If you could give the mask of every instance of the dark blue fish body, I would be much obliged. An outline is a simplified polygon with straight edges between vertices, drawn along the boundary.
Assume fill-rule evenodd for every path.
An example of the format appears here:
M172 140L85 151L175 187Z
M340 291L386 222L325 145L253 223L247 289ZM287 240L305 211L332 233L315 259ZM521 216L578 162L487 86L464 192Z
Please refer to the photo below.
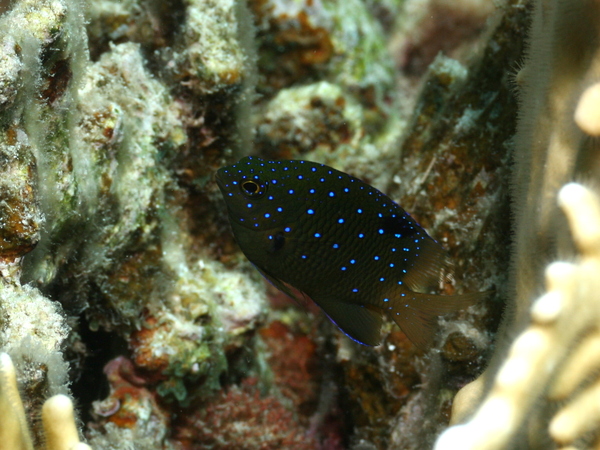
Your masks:
M476 302L486 294L477 293L454 296L442 296L419 293L438 282L448 261L444 251L404 210L381 192L356 178L327 166L307 161L270 161L248 156L234 165L222 168L217 172L217 181L227 204L230 222L238 244L246 256L266 278L295 299L294 289L314 300L338 327L354 340L367 345L379 345L383 313L391 317L418 347L426 347L434 337L438 315L458 310Z

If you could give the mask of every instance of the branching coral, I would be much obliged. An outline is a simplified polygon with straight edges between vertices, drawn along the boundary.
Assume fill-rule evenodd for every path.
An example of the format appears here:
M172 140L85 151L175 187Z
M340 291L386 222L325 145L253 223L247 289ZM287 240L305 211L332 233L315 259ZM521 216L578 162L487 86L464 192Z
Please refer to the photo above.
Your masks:
M575 113L575 121L582 130L588 134L596 137L600 136L600 81L586 88L580 100Z
M9 355L5 353L0 353L0 409L2 413L0 417L0 447L15 450L33 450L33 440L30 434L23 405L17 384L17 377L15 368ZM60 394L47 399L42 409L42 417L45 434L45 449L50 450L92 450L89 446L80 442L73 411L73 404L67 396Z
M594 376L598 367L600 332L598 325L600 318L600 215L600 197L591 190L579 184L572 183L563 187L559 194L559 202L568 218L574 240L581 254L576 263L558 262L549 265L546 271L547 292L535 301L531 310L532 323L512 344L507 359L496 376L493 387L480 408L469 422L449 429L440 438L436 446L438 450L455 448L484 450L503 449L507 447L538 403L542 402L551 408L548 401L560 401L564 403L550 421L549 434L558 445L572 444L600 426L600 418L597 407L600 396L597 380Z
M512 280L513 302L509 304L504 331L499 336L495 357L485 374L459 392L454 402L453 422L458 423L474 413L470 421L447 430L436 445L440 449L454 448L459 441L461 448L491 449L502 448L544 448L567 445L582 449L596 444L600 422L595 406L598 398L596 380L600 357L597 350L599 309L600 203L594 187L600 174L597 137L600 127L598 100L598 80L600 73L600 3L590 0L575 2L556 0L535 2L529 46L529 55L516 79L520 93L520 115L515 141L515 165L514 196L517 215ZM540 291L545 272L546 293L530 304ZM586 180L592 187L571 183L575 180ZM570 226L571 234L566 231L565 215ZM558 261L543 269L547 261Z
M28 450L34 448L29 434L28 427L23 406L18 389L15 369L9 356L5 353L0 353L0 407L3 412L1 416L0 429L0 437L1 441L7 448Z
M80 442L77 428L75 423L74 416L73 405L70 399L64 395L57 395L45 401L42 411L42 415L45 433L46 443L46 450L92 450L87 444Z

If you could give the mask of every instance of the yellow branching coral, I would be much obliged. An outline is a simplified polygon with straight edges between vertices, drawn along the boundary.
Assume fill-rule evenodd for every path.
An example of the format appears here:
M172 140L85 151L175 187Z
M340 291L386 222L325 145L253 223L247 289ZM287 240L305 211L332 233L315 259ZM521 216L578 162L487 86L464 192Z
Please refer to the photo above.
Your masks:
M9 355L5 353L0 353L0 448L15 450L33 450L33 443L27 423L24 408L19 393L15 368ZM70 399L64 395L60 394L52 397L45 402L42 411L42 417L45 435L45 450L92 450L89 446L80 442L74 418L73 405Z
M47 450L92 450L88 445L80 442L78 432L75 423L73 405L70 399L66 395L59 394L48 399L44 404L42 410L42 416L45 434Z
M582 387L582 381L597 372L600 365L600 333L592 328L593 319L598 319L599 301L595 276L600 278L598 266L594 267L597 248L591 241L597 238L599 222L595 217L598 201L591 189L570 183L575 180L597 180L600 176L598 157L600 125L600 4L597 0L534 0L533 17L528 46L528 56L516 78L519 88L519 118L515 140L515 173L513 181L513 194L516 223L514 250L511 266L510 296L503 326L498 335L495 354L486 372L477 380L463 388L454 400L452 420L454 424L473 417L467 426L449 429L439 441L438 448L446 448L467 429L473 431L471 448L548 448L555 445L572 444L579 448L595 440L586 432L600 424L600 413L592 411L591 405L599 403L594 386ZM496 426L482 426L486 414L493 414ZM585 411L586 421L573 414L574 410ZM578 260L575 265L566 262L547 265L549 261L569 261ZM557 413L557 408L565 402L566 406ZM473 424L480 424L480 428L468 428ZM538 299L545 286L547 293ZM571 228L570 235L565 215Z
M461 448L483 450L506 449L536 405L543 397L546 403L556 400L567 401L550 421L549 434L558 445L572 444L589 432L600 428L600 380L587 381L597 371L600 359L600 199L592 190L572 182L559 191L559 204L567 216L574 241L581 255L575 263L557 262L548 266L546 272L547 292L536 300L531 310L532 323L512 344L508 357L495 378L492 389L472 419L465 424L452 427L442 434L436 446L438 450Z
M6 353L0 353L0 410L2 413L0 416L0 442L8 448L18 450L33 450L33 445L29 433L23 405L19 394L15 369L11 359Z
M550 424L550 434L554 440L560 443L571 443L587 432L600 428L600 380L596 380L580 392L577 391L597 371L600 361L600 199L591 191L576 184L569 184L562 189L559 196L559 201L569 220L575 242L581 253L581 259L577 265L565 265L564 285L567 289L560 293L565 298L557 297L555 309L562 319L561 328L561 340L563 347L586 334L573 352L567 347L568 357L561 371L552 384L549 394L553 400L568 400L567 404L560 409ZM561 311L561 302L573 309ZM582 305L582 299L588 302Z
M600 81L587 88L582 95L575 112L575 121L583 131L592 136L600 136Z

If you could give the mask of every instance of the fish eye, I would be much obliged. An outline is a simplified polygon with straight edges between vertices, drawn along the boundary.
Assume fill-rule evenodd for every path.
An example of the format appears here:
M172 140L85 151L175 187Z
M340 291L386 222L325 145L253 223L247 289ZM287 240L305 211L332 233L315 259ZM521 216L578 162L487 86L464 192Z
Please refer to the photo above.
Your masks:
M266 192L266 186L256 181L252 180L247 180L242 182L240 188L244 194L250 197L258 197L262 195Z

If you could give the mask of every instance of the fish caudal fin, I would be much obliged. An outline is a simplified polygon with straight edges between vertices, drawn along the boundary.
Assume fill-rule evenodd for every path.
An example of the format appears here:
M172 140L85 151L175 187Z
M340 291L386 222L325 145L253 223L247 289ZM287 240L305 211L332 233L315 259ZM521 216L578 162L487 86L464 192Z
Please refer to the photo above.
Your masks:
M386 312L416 346L421 349L426 349L431 346L438 328L438 316L464 309L478 302L489 295L489 292L480 292L449 296L426 294L411 292L404 292L402 296L398 297L384 308Z

